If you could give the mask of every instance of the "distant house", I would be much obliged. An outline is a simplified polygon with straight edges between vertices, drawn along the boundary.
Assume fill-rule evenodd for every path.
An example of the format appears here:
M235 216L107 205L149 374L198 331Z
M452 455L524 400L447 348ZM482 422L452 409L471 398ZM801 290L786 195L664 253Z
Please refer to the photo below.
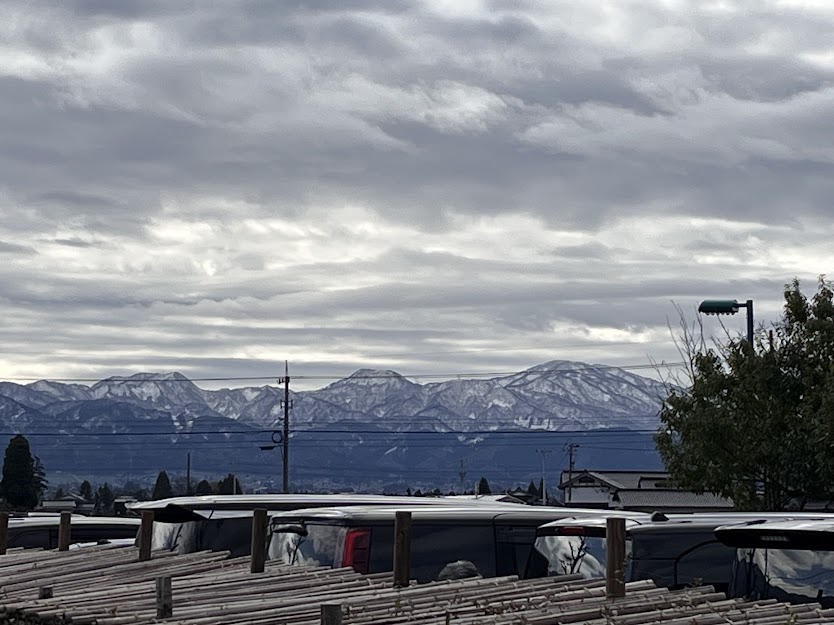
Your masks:
M45 499L41 503L36 509L37 512L49 512L53 513L68 512L75 514L88 515L93 513L94 509L94 504L88 503L81 497L77 495L69 494L61 498L49 500Z
M727 511L733 509L733 502L729 499L708 493L699 494L676 488L669 483L669 473L657 471L609 471L577 470L572 472L562 471L559 488L562 492L565 505L575 507L628 510L651 512Z

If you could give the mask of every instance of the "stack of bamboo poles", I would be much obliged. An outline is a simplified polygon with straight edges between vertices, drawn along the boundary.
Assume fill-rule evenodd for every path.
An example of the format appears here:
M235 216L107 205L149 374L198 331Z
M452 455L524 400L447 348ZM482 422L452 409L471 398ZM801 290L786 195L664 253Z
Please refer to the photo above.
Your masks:
M435 625L516 624L543 625L575 623L634 625L661 623L672 625L705 624L765 625L834 622L834 610L823 610L817 605L792 606L771 601L752 603L730 600L706 587L675 591L655 588L651 582L628 583L624 597L608 599L604 580L582 580L575 576L528 580L513 577L449 581L395 588L391 574L361 575L349 569L284 567L269 561L262 572L251 573L249 558L229 559L227 552L178 555L155 553L151 560L141 561L135 547L92 547L62 552L14 551L0 558L0 625L22 624L33 625L57 624L122 625L160 622L188 625L265 625L269 624L350 625L398 624ZM160 620L160 588L171 588L162 608L170 610L172 616Z

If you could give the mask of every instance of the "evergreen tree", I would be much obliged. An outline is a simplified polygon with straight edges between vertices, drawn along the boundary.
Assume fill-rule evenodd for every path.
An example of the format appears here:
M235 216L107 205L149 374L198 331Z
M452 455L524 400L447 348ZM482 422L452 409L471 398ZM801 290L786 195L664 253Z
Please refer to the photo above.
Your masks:
M486 495L491 494L489 483L485 477L481 477L478 483L477 490L477 494L482 495Z
M195 495L213 495L214 491L211 485L207 480L203 479L197 485L195 491Z
M532 497L540 497L540 491L536 486L532 479L528 486L527 491Z
M152 499L157 500L169 498L173 497L172 487L166 471L162 470L158 475L152 494Z
M96 514L103 515L112 515L114 511L114 507L115 495L109 486L106 482L96 491Z
M40 499L48 487L48 481L46 478L46 471L43 463L38 456L33 456L34 462L34 482Z
M23 435L17 435L11 439L6 450L0 483L0 494L11 507L30 510L38 505L39 496L38 483L35 473L35 463L30 451L28 440Z
M63 488L61 487L56 488L55 497L56 499L60 499L65 496L65 492Z
M230 473L219 482L217 492L221 495L242 494L242 489L240 483L234 475Z
M94 498L93 494L93 490L92 486L88 480L84 480L81 484L79 488L79 495L85 502L89 503L93 503Z

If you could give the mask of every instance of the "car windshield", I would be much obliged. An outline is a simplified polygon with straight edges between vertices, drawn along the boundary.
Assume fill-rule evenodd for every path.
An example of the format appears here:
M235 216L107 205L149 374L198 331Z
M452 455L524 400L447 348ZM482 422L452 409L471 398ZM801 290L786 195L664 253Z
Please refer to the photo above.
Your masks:
M762 599L772 599L794 603L820 602L824 608L834 607L834 552L790 549L751 549L741 548L736 550L736 561L734 565L731 589L734 596L755 600Z
M340 526L320 524L307 524L289 523L273 527L269 542L268 553L268 558L289 565L327 566L332 567L341 565L341 558L337 558L337 544L342 534Z
M569 574L579 574L586 578L597 578L605 575L605 537L569 535L547 535L537 537L535 541L528 566L527 577L536 577L553 576Z

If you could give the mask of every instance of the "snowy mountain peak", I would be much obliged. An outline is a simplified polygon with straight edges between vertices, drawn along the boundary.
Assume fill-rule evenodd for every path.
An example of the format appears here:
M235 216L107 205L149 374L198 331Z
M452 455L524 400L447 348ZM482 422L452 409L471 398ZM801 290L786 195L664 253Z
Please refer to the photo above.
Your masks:
M366 387L396 387L419 386L410 381L397 372L392 370L381 370L366 368L364 369L359 369L349 376L330 385L323 390L348 386L351 387L359 386Z
M197 403L205 403L205 393L184 376L176 372L162 374L154 373L138 373L127 377L119 376L114 376L97 383L90 389L92 398L117 398L121 400L153 404L165 409L174 409Z

